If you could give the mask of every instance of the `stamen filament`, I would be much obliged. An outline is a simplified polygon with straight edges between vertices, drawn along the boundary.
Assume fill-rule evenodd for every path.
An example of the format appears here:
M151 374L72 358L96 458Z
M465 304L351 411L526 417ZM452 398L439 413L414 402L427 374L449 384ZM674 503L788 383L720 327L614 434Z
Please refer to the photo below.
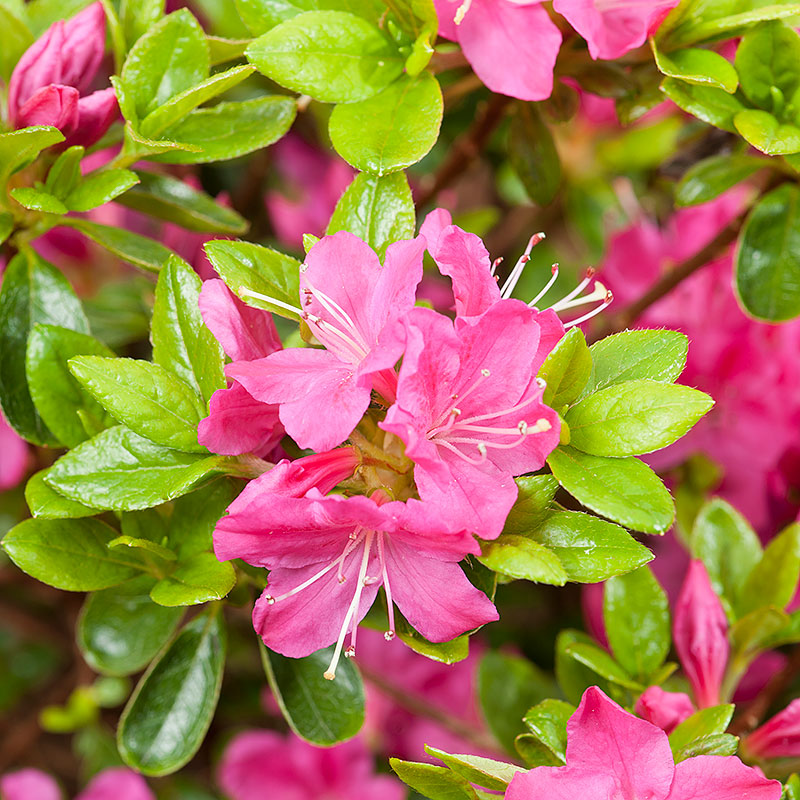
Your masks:
M557 280L559 273L559 263L554 263L551 268L552 275L548 282L535 298L532 299L528 304L529 307L533 308L547 293Z
M595 272L591 267L587 269L586 275L582 281L569 293L559 301L551 306L549 307L556 312L561 309L564 303L567 303L580 294L592 280Z
M613 292L607 291L605 300L598 307L578 318L569 322L564 325L565 329L568 329L587 321L603 311L613 300Z
M450 440L438 439L437 443L449 450L466 462L472 465L478 466L484 463L487 459L487 452L484 445L481 449L482 441L479 445L478 449L481 454L481 458L476 460L471 458L465 454L459 449L450 443ZM478 440L470 440L471 443Z
M316 289L306 280L307 289L333 317L350 329L355 339L365 351L369 351L369 347L352 319L342 307L334 300L320 290Z
M352 351L350 355L354 356L356 361L360 361L368 354L356 341L329 322L307 312L303 312L304 318L308 323L310 327L314 326L319 330L314 332L321 341L325 335L331 334L337 337ZM320 333L324 334L322 338L318 335Z
M540 232L532 236L529 241L524 253L518 260L501 290L501 297L505 299L509 298L512 294L518 282L524 271L526 265L530 260L530 254L534 246L535 246L546 238L544 233Z
M334 568L339 563L339 559L331 563L326 567L312 577L290 591L278 597L274 597L268 594L264 596L269 606L288 598L298 593L313 584Z
M384 638L388 641L394 640L396 634L395 627L394 609L391 589L385 562L383 534L377 533L378 550L382 575L383 586L385 591L387 603L388 629L384 634Z
M240 296L245 296L261 300L298 316L302 317L305 312L301 308L293 306L270 296L244 288L239 291Z

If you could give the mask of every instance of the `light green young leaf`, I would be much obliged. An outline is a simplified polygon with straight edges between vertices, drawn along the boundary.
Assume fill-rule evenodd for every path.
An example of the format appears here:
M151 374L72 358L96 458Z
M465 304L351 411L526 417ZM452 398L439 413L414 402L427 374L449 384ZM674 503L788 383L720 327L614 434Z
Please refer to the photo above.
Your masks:
M33 518L50 519L64 519L81 518L96 515L100 510L66 498L58 493L45 482L45 478L50 468L35 473L28 481L25 488L25 498Z
M678 183L675 190L675 202L678 207L688 207L702 204L711 201L726 191L767 166L769 162L762 159L746 155L732 155L726 154L707 158L692 166Z
M445 767L428 764L405 761L395 758L390 758L390 765L399 778L414 790L430 800L478 800L478 795L467 780L457 773Z
M479 756L460 754L451 754L433 747L426 745L425 750L428 754L442 761L452 770L473 784L495 791L504 791L517 773L523 771L518 766Z
M790 155L800 152L800 127L793 124L780 122L774 115L766 111L751 109L739 112L734 118L734 124L736 129L747 142L762 152L768 155Z
M58 129L50 126L34 126L18 130L0 134L0 189L4 189L10 176L33 161L41 151L54 144L64 141L64 136Z
M40 189L29 187L20 187L11 190L10 194L17 203L30 210L60 215L66 214L68 210L64 203L52 194Z
M780 610L784 609L795 594L800 576L800 524L796 523L787 527L766 546L761 559L752 569L742 589L737 608L740 615L762 607L771 605Z
M543 402L552 408L559 409L574 402L580 395L589 380L592 370L592 357L582 332L577 328L573 328L561 339L545 360L537 375L547 383L543 397Z
M46 191L63 200L77 185L81 179L80 164L85 152L85 148L81 146L74 146L66 149L56 160L48 172L44 187Z
M561 586L567 582L568 575L556 554L529 537L506 533L502 533L496 540L481 543L482 554L479 558L480 562L490 569L508 577Z
M79 212L86 212L113 200L139 182L137 175L129 170L121 169L105 169L91 173L82 180L64 199L64 204L69 210Z
M181 562L172 573L158 582L151 590L150 597L157 604L170 607L196 605L224 598L234 586L236 579L235 571L229 562L219 562L213 553L203 552L192 556Z
M734 117L740 112L745 110L746 106L737 97L717 88L712 87L689 84L677 79L666 77L660 87L663 93L684 111L711 125L735 134Z
M698 48L690 48L675 50L668 53L660 51L651 40L655 61L660 72L670 77L682 80L686 83L717 88L732 95L739 86L739 78L736 68L722 56L712 51Z

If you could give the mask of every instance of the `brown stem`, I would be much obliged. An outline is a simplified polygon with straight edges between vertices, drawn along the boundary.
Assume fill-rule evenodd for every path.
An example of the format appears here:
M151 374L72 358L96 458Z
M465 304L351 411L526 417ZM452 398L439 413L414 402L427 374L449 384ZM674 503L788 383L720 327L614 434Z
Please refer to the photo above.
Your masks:
M800 646L796 646L785 667L773 676L761 692L735 717L730 726L729 732L735 735L740 735L751 731L758 726L777 699L789 687L800 672Z
M455 140L450 154L443 163L429 182L423 182L415 200L418 208L422 208L432 201L438 193L463 173L466 168L480 153L502 120L507 107L513 99L503 95L494 94L482 108L469 130Z
M498 746L495 740L488 734L470 727L469 723L434 706L430 703L407 692L388 681L381 675L359 665L362 676L382 693L407 710L416 715L432 720L447 730L485 752L490 752L505 760L507 756Z

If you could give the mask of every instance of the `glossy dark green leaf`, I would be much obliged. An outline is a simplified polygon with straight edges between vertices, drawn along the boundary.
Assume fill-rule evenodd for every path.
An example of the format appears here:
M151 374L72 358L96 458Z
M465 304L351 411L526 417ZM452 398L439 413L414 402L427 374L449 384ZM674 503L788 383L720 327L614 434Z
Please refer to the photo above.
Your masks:
M603 607L604 622L612 652L621 665L632 675L643 682L665 662L671 643L669 603L666 594L647 565L627 574L611 578L605 584Z
M693 84L721 89L730 94L735 92L739 84L739 77L736 69L727 59L711 50L696 48L688 48L676 50L666 53L661 51L653 44L653 50L657 67L665 75Z
M69 498L106 510L139 510L157 505L187 493L221 467L224 459L218 456L206 457L180 452L157 445L139 436L123 426L117 426L101 433L63 456L50 469L46 481L54 489Z
M675 519L675 506L669 492L655 473L643 462L636 457L614 458L594 456L566 446L560 446L548 456L548 464L561 485L586 507L611 520L631 529L648 533L663 534L669 529Z
M472 783L487 789L497 791L504 791L513 778L515 774L522 771L518 766L479 756L463 754L451 754L433 747L425 745L425 752L443 762L453 771Z
M478 796L467 779L447 768L429 764L405 761L395 758L390 758L390 765L400 779L414 790L430 800L478 800Z
M331 234L344 230L357 236L367 243L383 258L388 245L399 240L413 238L415 229L415 209L408 182L402 171L381 177L365 173L357 175L337 204L327 229L326 233Z
M553 408L559 409L574 402L580 395L589 380L592 370L592 358L583 333L577 328L573 328L561 339L545 360L537 375L547 383L543 397L543 402Z
M590 351L594 365L592 375L585 393L628 381L646 379L670 383L676 381L685 367L688 350L688 338L680 331L647 329L621 332L604 338L592 345Z
M364 721L364 689L361 677L351 660L343 659L338 664L335 681L328 681L322 675L328 668L334 647L325 648L303 659L290 659L261 647L262 659L271 690L289 726L300 737L317 746L329 746L356 736Z
M730 132L735 133L734 117L740 112L745 110L746 106L737 97L717 88L690 84L677 79L668 77L661 83L661 89L663 93L684 111L711 125Z
M170 99L204 80L209 74L209 54L204 32L195 18L188 9L183 8L163 18L138 40L129 53L121 73L121 78L132 101L138 119L143 120L148 114L166 103Z
M124 358L108 358L96 356L79 356L69 360L70 371L80 383L113 417L136 433L158 444L186 452L208 452L197 441L197 426L206 414L203 400L197 392L162 366L141 360Z
M6 270L0 292L0 401L5 417L18 433L28 440L40 445L53 445L58 443L35 407L29 389L26 376L26 350L29 334L37 322L61 326L88 335L88 321L74 292L60 271L31 251L13 257Z
M151 172L138 171L139 184L117 199L118 203L158 218L173 222L188 230L235 235L245 233L249 223L235 211L216 202L212 197L194 188L187 183L169 176Z
M28 481L25 488L25 498L31 513L33 517L45 519L63 519L80 518L97 515L99 510L62 496L48 485L45 480L48 470L44 469L34 474Z
M437 80L427 71L415 77L402 77L378 94L359 103L337 105L332 112L329 124L329 133L335 149L350 164L362 171L383 175L403 169L421 160L431 149L438 139L443 113L442 93Z
M169 522L168 530L169 546L177 552L181 561L200 553L212 550L212 534L217 522L223 515L226 509L236 496L241 483L227 477L218 479L199 490L174 501L172 515Z
M640 567L653 559L652 553L617 525L580 512L562 511L551 514L530 536L555 553L569 576L569 580L581 583L595 583Z
M108 421L105 410L87 392L83 391L70 372L67 363L70 358L78 355L113 356L112 352L104 345L92 337L63 327L37 323L28 337L26 357L26 374L30 393L38 412L48 427L62 444L73 448L89 437L78 412L88 415L102 428Z
M231 290L247 303L296 320L299 316L281 306L268 302L270 298L299 309L299 290L300 262L291 257L262 246L245 242L232 242L219 240L207 243L205 249L207 256L220 276Z
M548 205L557 194L561 181L561 164L552 134L543 120L535 103L517 103L509 131L508 150L511 165L522 183L530 199L539 205Z
M182 615L181 609L167 609L156 604L149 598L149 592L156 580L149 576L143 576L124 583L112 589L91 594L84 604L76 630L77 642L86 661L95 670L106 675L128 675L139 671L149 663L173 635Z
M779 187L760 199L748 217L740 237L735 257L736 291L745 310L754 317L771 322L785 321L800 315L800 189L791 182Z
M152 589L150 596L152 600L162 606L170 607L196 605L224 598L234 586L236 579L235 571L229 562L219 562L213 553L203 552L192 556L181 562L172 573L158 582Z
M282 137L290 128L295 118L297 107L294 99L283 96L268 96L240 102L222 102L208 108L197 109L164 133L166 137L189 147L174 149L155 156L150 160L173 164L194 164L221 161L239 157L268 146Z
M95 519L67 519L61 520L29 519L17 525L2 539L2 545L9 558L23 571L42 582L66 591L94 591L115 586L145 569L144 565L135 555L111 550L107 546L118 534L111 527Z
M198 303L202 282L195 272L183 261L176 257L169 260L160 274L156 289L156 298L153 314L151 336L153 347L153 358L156 363L175 374L187 385L193 388L207 402L216 390L226 388L223 371L224 356L220 345L203 322Z
M575 707L568 703L555 699L546 699L527 711L523 721L530 731L547 749L555 758L555 764L562 765L566 763L566 747L567 739L566 726L569 719L575 711Z
M289 19L266 33L250 45L246 52L248 58L262 73L282 86L324 102L353 103L370 97L385 88L402 73L404 60L395 46L377 26L358 16L341 11L310 11Z
M566 421L570 429L570 444L575 448L594 455L619 457L649 453L667 446L686 434L713 405L713 401L708 395L689 387L650 380L632 380L603 388L585 398L567 411Z
M483 715L492 733L509 753L515 753L514 742L515 736L523 731L522 720L529 708L552 694L554 689L551 679L533 663L521 657L490 650L484 655L478 668L478 695Z
M212 720L221 688L225 658L226 638L221 609L217 607L197 617L184 627L175 639L145 673L123 712L117 733L119 752L127 765L148 776L165 775L176 771L190 760L201 746Z
M31 162L43 150L52 145L63 141L64 137L58 129L50 126L34 126L18 130L0 134L0 189L4 189L10 176Z
M709 202L769 164L765 160L746 155L720 155L710 157L699 162L691 167L676 186L675 195L676 206L687 207Z

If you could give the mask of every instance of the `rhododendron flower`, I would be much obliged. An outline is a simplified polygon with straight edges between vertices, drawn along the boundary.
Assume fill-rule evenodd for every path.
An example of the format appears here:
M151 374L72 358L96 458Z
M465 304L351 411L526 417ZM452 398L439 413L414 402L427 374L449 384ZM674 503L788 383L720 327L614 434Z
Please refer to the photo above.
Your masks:
M49 775L36 769L26 768L0 776L0 796L5 800L52 800L62 800L62 793L56 781Z
M460 43L465 56L480 79L490 90L524 100L544 100L552 94L554 66L562 40L561 33L541 5L541 0L435 0L440 35Z
M587 42L591 56L595 59L615 59L644 44L648 37L655 32L671 9L678 5L679 0L554 0L554 9L565 17L572 26Z
M695 709L693 702L687 694L680 692L668 692L657 686L650 686L638 699L635 706L635 711L639 716L657 726L669 734L678 725L694 713Z
M695 701L700 708L717 705L720 701L720 690L726 667L730 648L727 636L728 622L720 600L714 591L703 562L695 559L690 566L676 606L673 628L674 641L682 666L691 686Z
M343 442L360 421L370 402L373 387L388 401L393 402L397 376L393 369L404 348L404 330L400 320L414 305L416 288L422 276L423 238L398 242L388 247L383 268L373 249L354 235L342 232L324 238L309 251L300 276L300 308L288 307L303 319L325 349L290 348L256 361L237 361L227 367L227 374L242 384L253 397L264 402L279 404L279 416L289 435L302 447L325 451Z
M129 769L122 767L107 769L95 776L75 800L155 800L155 794L151 791L143 777Z
M474 531L484 538L497 538L518 493L513 477L541 468L548 454L558 445L560 425L557 413L541 403L545 383L538 378L530 356L538 351L541 332L526 305L516 300L495 304L472 324L455 327L449 319L428 309L417 308L407 316L408 341L399 378L396 404L391 407L380 427L398 436L406 445L406 456L415 462L414 477L421 499L436 505L440 513L455 525Z
M65 146L80 145L89 146L100 139L117 115L117 101L112 87L84 96L97 72L105 51L105 13L97 1L68 21L58 20L22 55L11 76L8 87L9 120L16 129L34 125L51 125L58 128L66 138Z
M218 784L231 800L334 800L405 800L406 788L393 777L375 774L371 758L361 739L354 739L330 748L316 748L291 734L286 737L271 731L246 731L235 737L229 744L223 754L218 772Z
M780 782L765 779L759 771L745 765L735 756L695 756L675 764L666 733L658 727L627 712L609 698L597 687L591 687L585 692L578 708L567 723L566 767L536 767L528 772L515 775L506 793L507 800L573 800L580 797L614 800L724 800L779 800L782 790Z
M800 699L795 699L788 706L750 734L744 741L743 749L747 756L755 759L796 758L800 756Z
M303 657L336 641L336 648L325 677L332 679L348 632L351 638L346 654L355 655L357 626L374 601L381 586L385 589L389 613L388 640L394 638L394 603L421 634L433 642L443 642L499 617L490 600L470 583L456 562L469 553L480 553L474 538L448 524L437 510L413 499L406 502L388 501L380 491L371 497L331 495L326 497L313 487L302 498L269 493L257 507L248 499L231 504L228 515L218 522L214 535L215 553L219 559L241 558L251 564L270 568L268 587L257 602L253 614L254 626L268 647L289 657Z
M237 455L251 452L257 455L265 455L274 449L285 433L279 420L277 406L266 404L252 397L241 384L235 381L229 388L216 391L211 399L209 416L202 420L198 428L198 441L212 452L229 455ZM270 313L246 305L234 295L220 279L205 281L200 294L199 303L204 322L221 344L226 353L238 363L261 359L281 349L282 345Z

